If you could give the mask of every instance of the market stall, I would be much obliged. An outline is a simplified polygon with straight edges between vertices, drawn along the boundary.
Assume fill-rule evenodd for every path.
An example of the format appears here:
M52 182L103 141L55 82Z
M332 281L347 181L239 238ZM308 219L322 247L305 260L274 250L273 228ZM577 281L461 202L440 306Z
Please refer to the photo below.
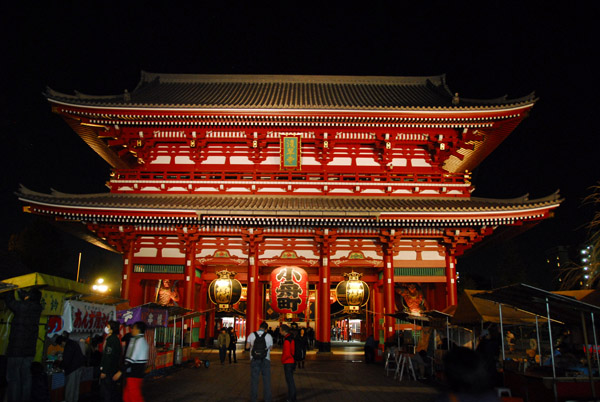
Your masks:
M91 286L74 281L41 273L34 273L4 280L0 292L11 291L15 289L21 289L38 288L42 294L41 304L43 308L39 322L38 339L34 361L44 363L49 379L50 392L52 400L62 400L64 392L64 373L58 368L56 363L61 358L62 348L52 344L51 340L53 336L68 332L71 339L78 341L85 356L90 340L94 335L101 335L104 327L109 319L114 319L116 310L115 305L124 302L119 298L91 293ZM5 354L10 332L10 322L14 314L2 304L0 311L0 354ZM81 379L80 393L84 394L90 391L95 369L91 366L86 366L83 371Z
M600 311L599 307L579 301L572 297L566 295L554 293L523 284L516 284L487 292L479 293L473 296L496 303L499 311L500 324L502 325L504 316L505 306L539 317L544 317L548 327L551 372L546 369L533 366L523 372L515 370L505 370L505 382L513 391L513 395L523 396L532 401L562 400L580 398L596 398L600 393L599 377L593 375L600 372L600 361L597 354L597 347L589 348L590 328L594 346L598 345L596 332L595 317ZM585 364L578 364L576 359L569 361L560 349L555 350L555 341L552 328L555 323L571 326L581 326L583 341L581 345L581 351L585 351ZM563 366L557 365L558 361L567 363ZM597 367L593 367L592 360L596 361ZM596 351L592 356L591 349Z
M186 327L184 320L186 315L189 315L193 311L177 306L165 306L155 303L149 303L139 306L118 311L116 319L126 326L130 326L137 321L143 321L147 327L145 337L150 347L147 371L168 367L189 360L191 353L191 347L185 345L185 339L186 331L191 331L191 327ZM123 330L128 333L128 328Z

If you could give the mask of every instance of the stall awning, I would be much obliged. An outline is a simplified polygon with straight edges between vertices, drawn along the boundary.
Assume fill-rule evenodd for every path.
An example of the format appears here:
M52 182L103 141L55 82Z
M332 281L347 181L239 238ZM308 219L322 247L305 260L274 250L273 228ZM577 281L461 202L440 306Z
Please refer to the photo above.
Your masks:
M11 283L1 282L0 283L0 293L17 288L17 286Z
M600 307L577 300L572 297L547 291L524 284L516 284L485 292L472 295L478 299L486 300L493 303L501 303L519 310L520 312L532 314L545 317L547 314L547 303L549 307L550 316L553 320L565 323L574 323L579 324L581 321L581 313L600 313ZM503 321L504 319L505 308L503 308Z
M479 325L483 322L499 323L500 321L498 305L492 301L483 298L479 298L479 295L488 294L489 291L473 290L464 290L464 294L460 298L453 316L451 320L452 324L469 325ZM535 324L535 315L512 307L503 307L502 311L504 324ZM477 298L473 297L477 294Z
M83 294L93 294L89 285L81 283L71 280L41 273L33 273L24 275L3 280L3 282L14 285L19 288L25 288L35 286L39 286L52 291L59 291L64 293Z

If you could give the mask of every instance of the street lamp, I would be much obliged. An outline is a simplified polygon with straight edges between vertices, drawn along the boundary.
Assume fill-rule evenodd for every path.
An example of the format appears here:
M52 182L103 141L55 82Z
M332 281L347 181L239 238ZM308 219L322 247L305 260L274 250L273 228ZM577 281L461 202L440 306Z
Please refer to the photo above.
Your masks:
M98 278L95 283L92 287L92 289L98 292L103 293L107 292L109 290L108 285L104 283L104 279L102 278Z

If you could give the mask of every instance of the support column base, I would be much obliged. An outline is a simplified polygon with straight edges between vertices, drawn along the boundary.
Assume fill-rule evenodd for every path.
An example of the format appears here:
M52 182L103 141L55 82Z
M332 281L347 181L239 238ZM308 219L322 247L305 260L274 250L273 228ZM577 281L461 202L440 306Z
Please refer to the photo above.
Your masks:
M316 344L318 350L317 352L318 354L323 353L331 353L331 343L329 342L321 342L317 341Z

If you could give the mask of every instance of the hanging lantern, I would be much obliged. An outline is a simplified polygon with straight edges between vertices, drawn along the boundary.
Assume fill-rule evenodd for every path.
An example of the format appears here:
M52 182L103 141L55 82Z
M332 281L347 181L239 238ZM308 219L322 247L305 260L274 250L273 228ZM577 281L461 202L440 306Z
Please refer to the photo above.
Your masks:
M217 305L217 311L233 311L233 305L239 302L242 294L242 284L236 279L234 279L236 272L224 270L216 272L219 277L210 283L208 291L211 302Z
M352 272L344 274L347 280L340 282L337 286L335 291L338 302L343 306L345 312L351 312L355 313L360 311L360 307L364 306L368 302L369 296L369 287L364 281L360 280L362 273Z
M281 314L297 314L305 311L307 306L308 292L308 275L304 269L294 266L282 266L271 271L271 287L270 294L271 306L273 310Z

